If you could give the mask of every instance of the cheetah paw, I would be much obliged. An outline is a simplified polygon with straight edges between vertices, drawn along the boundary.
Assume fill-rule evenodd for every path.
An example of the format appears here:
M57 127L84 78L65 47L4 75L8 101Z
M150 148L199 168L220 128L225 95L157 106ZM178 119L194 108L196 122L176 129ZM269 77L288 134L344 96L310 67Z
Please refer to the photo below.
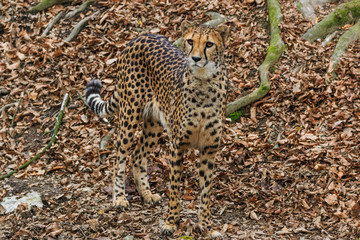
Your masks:
M196 224L195 228L194 230L199 233L203 233L207 231L206 229L209 229L208 232L210 240L211 239L222 239L223 237L221 233L217 231L213 230L212 231L208 228L210 227L207 227L201 224Z
M222 239L223 237L221 233L217 231L213 230L214 231L209 232L209 238L212 239Z
M124 210L130 209L129 208L130 204L129 203L125 198L126 197L118 197L117 199L113 200L113 206L123 211Z
M158 194L151 194L149 195L148 195L144 197L143 198L144 204L155 204L161 201L161 196Z
M177 227L175 224L169 224L165 223L161 228L162 234L165 235L170 235L174 233L176 231Z

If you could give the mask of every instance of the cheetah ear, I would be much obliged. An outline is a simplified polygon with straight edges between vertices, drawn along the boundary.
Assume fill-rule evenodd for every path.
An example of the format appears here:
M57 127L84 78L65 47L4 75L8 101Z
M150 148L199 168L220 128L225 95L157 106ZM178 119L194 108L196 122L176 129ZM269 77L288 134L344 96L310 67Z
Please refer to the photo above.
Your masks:
M183 36L187 30L193 26L193 24L186 20L184 20L181 24L181 29Z
M225 43L226 39L227 40L229 33L229 27L224 25L219 25L221 26L216 27L216 31L219 33Z

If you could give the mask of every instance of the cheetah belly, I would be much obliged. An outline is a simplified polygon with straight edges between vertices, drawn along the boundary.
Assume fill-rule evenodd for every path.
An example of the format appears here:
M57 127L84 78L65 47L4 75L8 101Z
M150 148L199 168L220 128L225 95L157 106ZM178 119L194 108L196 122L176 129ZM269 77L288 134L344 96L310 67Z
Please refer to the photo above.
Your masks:
M187 129L191 131L189 138L190 147L196 149L203 150L206 146L215 144L214 143L214 139L218 136L214 135L211 135L212 132L220 126L221 128L221 125L217 124L214 126L210 128L206 128L207 125L212 123L211 119L209 120L201 120L196 123L193 122L195 125L191 127L188 126Z

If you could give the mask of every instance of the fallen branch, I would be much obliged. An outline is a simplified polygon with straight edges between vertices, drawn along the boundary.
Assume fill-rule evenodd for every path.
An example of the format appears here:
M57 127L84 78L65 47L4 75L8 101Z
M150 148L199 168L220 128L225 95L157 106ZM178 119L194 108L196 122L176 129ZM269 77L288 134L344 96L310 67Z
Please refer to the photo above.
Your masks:
M333 72L336 68L341 58L350 44L355 41L359 39L360 39L360 20L358 20L355 24L344 33L339 39L336 46L331 58L329 67L328 72Z
M55 5L62 4L67 2L71 2L74 0L42 0L39 4L30 9L29 12L33 14L46 9Z
M74 16L83 11L89 6L93 3L97 1L98 0L87 0L86 2L82 3L79 7L72 11L68 13L65 17L68 18L74 17Z
M339 28L339 27L351 22L360 18L360 0L354 0L349 2L344 3L337 6L333 12L327 16L320 22L307 31L302 37L304 39L310 42L320 38L324 38L327 34L331 33Z
M25 168L29 165L31 164L43 155L52 145L56 140L57 134L63 117L65 113L65 108L69 100L69 95L67 94L65 94L60 110L58 114L56 122L52 136L50 141L47 145L47 146L42 149L42 151L22 165L16 170L11 171L11 172L0 177L0 180L2 180L11 176L16 173L20 170Z
M21 105L23 99L21 96L20 100L19 100L13 116L9 129L10 127L10 129L13 128L15 121L15 119L19 109L20 104Z
M211 20L208 21L203 24L203 25L215 27L221 24L226 22L229 19L221 14L214 12L209 12L205 14L211 16ZM176 40L173 44L179 49L182 49L182 45L183 39L181 36L180 38Z
M42 35L42 36L46 36L51 30L53 27L60 19L63 15L64 13L62 10L57 16L52 19L45 30L44 31Z
M89 19L93 18L99 11L98 11L86 17L79 22L74 28L70 34L65 40L65 42L69 42L76 38L79 33L82 29L87 23Z
M245 106L253 102L258 100L264 96L269 92L270 88L270 83L268 79L268 72L271 66L275 64L280 57L284 50L285 46L280 34L279 25L282 19L281 8L278 0L268 0L267 3L269 11L269 18L271 29L271 36L270 45L267 51L267 55L263 63L259 68L260 82L260 87L249 94L228 104L226 108L226 116Z

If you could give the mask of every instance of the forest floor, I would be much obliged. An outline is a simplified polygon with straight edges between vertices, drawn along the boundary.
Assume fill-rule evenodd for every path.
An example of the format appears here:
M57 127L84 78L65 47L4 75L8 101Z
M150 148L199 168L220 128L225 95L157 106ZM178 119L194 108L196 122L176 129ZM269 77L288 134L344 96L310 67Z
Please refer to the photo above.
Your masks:
M231 82L228 102L251 91L259 85L258 68L264 59L269 42L269 24L266 4L246 3L251 1L162 1L100 1L72 19L62 19L46 37L40 36L49 22L61 11L73 10L74 6L55 6L42 13L31 15L26 11L38 1L21 0L0 2L0 107L12 103L16 105L0 113L0 175L19 166L43 148L49 141L63 97L67 92L71 97L55 145L35 163L15 175L0 182L0 200L13 195L22 196L31 191L40 192L43 204L43 208L20 205L14 212L6 213L0 209L0 239L118 239L180 239L186 235L196 239L208 238L193 231L199 199L196 162L196 151L190 151L185 158L184 189L180 227L172 237L162 237L160 228L166 215L168 176L168 150L167 135L163 135L148 169L152 191L162 194L163 200L159 205L143 206L135 186L129 166L127 171L126 188L131 206L130 211L120 212L111 207L111 181L115 150L111 140L106 151L99 150L99 142L113 127L95 116L82 102L79 93L83 95L87 81L94 78L102 79L104 87L102 95L106 100L114 89L117 56L129 41L143 31L165 35L172 41L180 37L180 22L186 18L191 21L204 22L209 20L206 11L215 11L231 18L227 24L231 29L226 54L229 78ZM228 120L225 127L214 179L212 209L214 226L223 233L225 239L359 239L360 233L360 41L351 45L336 71L337 77L333 78L327 71L330 58L338 38L349 25L339 30L332 42L323 47L319 41L310 44L300 38L313 24L295 9L293 0L281 0L283 21L280 27L286 50L269 75L272 85L268 95L244 110L237 121ZM79 19L99 11L74 42L63 42ZM337 4L327 4L315 12L319 21L330 12ZM12 129L8 128L20 98L23 98ZM114 126L118 121L117 116L109 119Z

